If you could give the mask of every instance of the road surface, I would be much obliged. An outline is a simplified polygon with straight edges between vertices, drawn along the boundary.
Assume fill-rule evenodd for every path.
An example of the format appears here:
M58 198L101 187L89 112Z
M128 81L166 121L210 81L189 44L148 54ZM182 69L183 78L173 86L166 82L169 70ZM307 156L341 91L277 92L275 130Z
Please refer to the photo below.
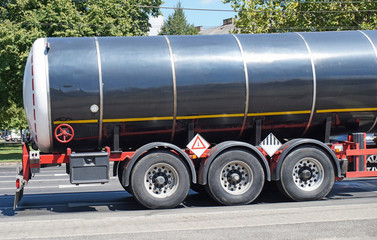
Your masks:
M377 239L377 179L344 181L336 183L332 191L324 200L311 202L290 202L278 193L275 187L268 187L253 204L242 206L220 206L207 197L191 191L185 202L175 209L163 210L148 210L139 205L120 185L116 177L112 177L109 184L101 185L95 184L74 186L70 184L64 167L45 168L31 180L25 190L25 194L16 211L12 210L15 184L15 165L0 165L0 239L240 239Z

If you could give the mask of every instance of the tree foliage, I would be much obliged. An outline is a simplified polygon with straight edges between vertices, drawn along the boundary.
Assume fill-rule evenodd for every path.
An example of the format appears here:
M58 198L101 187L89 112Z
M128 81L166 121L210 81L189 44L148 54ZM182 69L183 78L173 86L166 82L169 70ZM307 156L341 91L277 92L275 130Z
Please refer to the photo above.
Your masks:
M277 32L300 31L327 31L369 29L376 29L377 25L377 18L376 13L377 5L376 1L348 1L308 0L295 0L279 1L273 0L265 1L243 0L224 0L223 3L229 3L238 13L236 20L236 26L241 33L254 33Z
M27 128L27 124L26 117L24 113L23 108L17 107L15 103L9 103L10 107L6 109L2 109L3 111L1 115L0 113L0 125L9 130L14 129L23 129Z
M34 40L40 37L68 37L91 36L127 36L146 35L150 26L148 22L150 15L155 16L160 14L159 8L143 8L139 6L160 6L163 0L46 0L1 0L0 5L0 118L4 120L0 122L0 128L7 127L3 125L12 121L6 120L10 115L5 113L8 109L22 106L22 85L23 73L27 57Z
M160 33L160 35L194 35L198 34L198 32L194 25L188 23L186 17L182 8L182 5L180 1L177 4L173 14L168 16L168 19L165 21Z

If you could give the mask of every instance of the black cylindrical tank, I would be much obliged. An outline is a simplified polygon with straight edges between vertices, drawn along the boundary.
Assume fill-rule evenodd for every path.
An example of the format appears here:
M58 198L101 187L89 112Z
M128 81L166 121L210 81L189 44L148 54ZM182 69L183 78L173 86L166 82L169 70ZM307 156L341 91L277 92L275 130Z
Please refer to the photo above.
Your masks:
M189 129L201 134L209 143L217 143L227 140L241 140L254 144L256 127L261 126L262 138L271 132L281 139L308 137L324 140L326 121L331 121L331 134L340 134L361 131L373 131L376 124L377 108L376 96L377 84L377 31L349 31L341 32L265 34L245 35L125 37L71 38L52 38L38 39L34 44L27 62L24 79L24 104L30 129L38 147L45 152L64 152L68 146L75 151L97 149L106 146L113 147L114 136L118 136L121 150L133 150L149 142L160 141L171 142L181 147L188 143Z

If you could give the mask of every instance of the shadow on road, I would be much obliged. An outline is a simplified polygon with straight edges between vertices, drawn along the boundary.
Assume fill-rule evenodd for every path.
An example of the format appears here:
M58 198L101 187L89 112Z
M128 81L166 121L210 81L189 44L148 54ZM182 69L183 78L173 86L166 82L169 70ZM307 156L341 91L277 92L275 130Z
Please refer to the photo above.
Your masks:
M13 209L13 201L14 195L8 195L0 196L0 211L2 216L14 216L20 213L32 210L44 210L48 212L68 213L77 212L104 211L132 211L145 210L145 208L136 202L136 201L130 194L125 191L104 191L100 192L86 192L64 193L38 194L26 194L15 211ZM330 193L326 198L331 199L359 198L368 197L377 197L377 179L345 181L336 183ZM279 192L274 182L266 184L260 196L255 200L253 204L289 202L289 200ZM191 190L188 196L182 204L177 208L194 207L207 207L220 206L216 202L211 199L208 195L204 193L200 194Z

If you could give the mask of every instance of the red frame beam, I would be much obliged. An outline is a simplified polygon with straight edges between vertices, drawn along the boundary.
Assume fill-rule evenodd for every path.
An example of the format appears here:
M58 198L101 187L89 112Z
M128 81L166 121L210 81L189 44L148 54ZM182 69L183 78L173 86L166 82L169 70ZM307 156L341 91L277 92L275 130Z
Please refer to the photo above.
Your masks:
M377 171L358 171L360 172L355 171L353 172L347 172L346 174L346 178L350 178L367 177L377 177Z

